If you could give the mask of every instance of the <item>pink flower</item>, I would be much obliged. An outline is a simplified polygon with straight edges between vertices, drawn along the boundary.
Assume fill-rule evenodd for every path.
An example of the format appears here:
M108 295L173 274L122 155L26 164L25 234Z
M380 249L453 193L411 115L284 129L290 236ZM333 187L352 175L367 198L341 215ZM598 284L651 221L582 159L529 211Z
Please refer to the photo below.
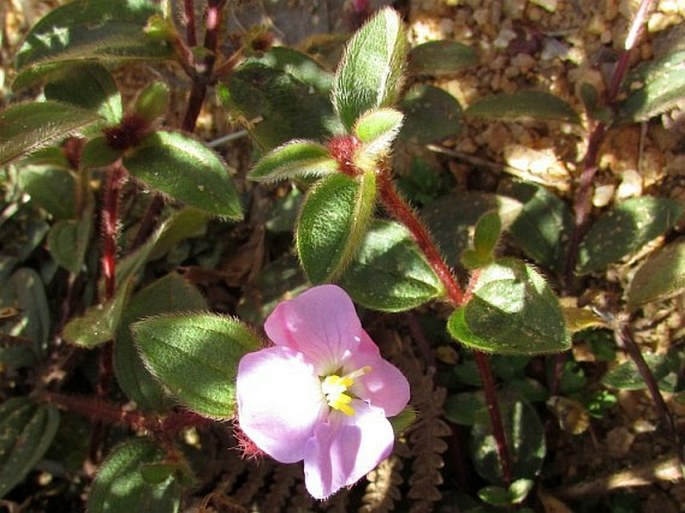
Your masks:
M382 358L376 345L362 327L351 300L344 290L334 285L322 285L310 289L296 298L279 304L266 321L265 330L275 346L245 355L240 361L237 378L238 419L241 429L258 447L279 462L290 464L304 459L305 485L310 494L317 499L324 499L342 488L353 484L374 468L391 453L394 440L393 430L387 417L399 414L409 402L409 386L407 380L397 368Z

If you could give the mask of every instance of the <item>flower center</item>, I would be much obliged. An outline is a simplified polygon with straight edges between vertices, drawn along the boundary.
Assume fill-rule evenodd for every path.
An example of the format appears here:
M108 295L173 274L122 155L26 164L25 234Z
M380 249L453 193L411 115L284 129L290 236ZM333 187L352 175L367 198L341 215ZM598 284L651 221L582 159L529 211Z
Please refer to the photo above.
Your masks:
M329 375L322 381L322 390L330 407L341 412L346 415L351 416L355 414L354 410L350 405L353 398L350 394L346 393L356 380L372 370L370 366L365 366L342 377L336 374Z

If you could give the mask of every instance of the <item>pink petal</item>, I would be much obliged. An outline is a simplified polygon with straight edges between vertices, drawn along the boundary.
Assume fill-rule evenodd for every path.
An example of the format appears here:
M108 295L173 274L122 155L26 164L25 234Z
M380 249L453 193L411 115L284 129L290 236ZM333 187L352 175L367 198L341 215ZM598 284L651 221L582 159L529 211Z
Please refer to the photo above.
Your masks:
M352 485L373 469L391 453L394 441L394 436L392 428L382 411L361 401L357 400L351 403L356 412L354 416L349 417L337 412L330 414L330 420L317 426L314 436L306 446L304 462L305 484L308 491L314 498L325 499L343 487Z
M305 360L302 354L286 347L272 347L244 355L238 366L236 390L238 406L238 418L241 429L258 447L278 461L284 463L291 463L304 459L306 441L312 437L316 425L326 418L328 407L321 389L320 379L315 373L312 365Z
M351 389L354 394L367 401L373 406L381 408L387 417L399 414L409 402L410 396L410 389L408 381L399 369L389 362L381 357L378 348L366 332L362 329L362 341L358 351L345 364L344 373L348 373L360 368L367 366L371 367L371 371L357 380Z
M323 375L336 371L345 359L356 350L360 342L361 325L352 302L344 290L334 285L323 285L312 288L293 299L280 303L265 322L265 330L270 339L278 346L289 347L304 354L306 358L314 364L317 374Z

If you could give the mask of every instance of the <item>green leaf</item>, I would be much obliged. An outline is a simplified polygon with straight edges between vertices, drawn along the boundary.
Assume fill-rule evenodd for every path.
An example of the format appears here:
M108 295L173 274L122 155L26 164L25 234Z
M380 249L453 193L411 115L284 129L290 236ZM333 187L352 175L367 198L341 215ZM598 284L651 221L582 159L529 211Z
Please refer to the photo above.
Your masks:
M390 8L385 8L380 10L363 26L354 34L348 43L336 73L332 95L334 105L345 127L350 131L360 116L369 110L392 105L397 98L402 82L402 75L406 52L405 32L399 14Z
M309 192L303 206L298 222L296 236L296 247L305 273L312 283L321 283L335 280L344 270L356 253L371 217L373 210L376 190L374 173L365 173L356 180L344 174L334 174L319 181Z
M492 254L499 239L501 233L502 225L501 219L496 211L491 211L482 216L477 223L474 235L474 247L479 254Z
M558 197L543 187L526 183L516 182L511 182L501 188L501 192L514 198L522 203L523 207L519 215L509 228L509 231L516 242L526 255L537 263L554 271L558 274L562 274L566 266L567 251L573 229L573 217L570 208Z
M82 315L72 318L65 326L63 330L63 337L68 343L86 348L92 348L113 339L121 318L123 309L128 299L133 283L131 279L117 287L114 297L102 303L89 307Z
M622 390L645 390L647 386L634 361L628 360L609 370L602 379L603 384L610 387ZM658 382L659 388L669 392L673 392L673 387L669 379L669 374L673 378L680 369L680 364L676 353L664 354L659 355L647 353L642 355L654 378Z
M646 121L675 107L682 104L685 96L685 69L682 65L685 61L685 51L681 50L643 64L637 67L629 73L625 80L626 88L630 93L627 99L618 106L617 115L618 121L624 123L634 123Z
M537 354L563 351L569 349L571 343L558 300L545 280L531 267L512 258L504 258L482 269L470 301L451 315L448 321L448 331L454 339L474 349L502 354Z
M19 310L18 315L3 322L0 326L0 332L11 336L24 338L31 341L30 347L35 357L39 357L45 349L50 333L50 313L44 284L39 274L31 268L18 268L0 288L0 307L11 307Z
M101 116L103 124L115 124L119 122L123 114L122 101L116 83L107 69L103 66L93 63L86 63L60 67L57 72L49 75L44 90L46 99L65 103L91 111L97 112Z
M88 513L126 513L148 511L158 513L175 513L179 511L182 488L171 476L158 483L150 483L144 479L144 470L148 465L163 462L166 453L153 442L145 439L138 438L128 440L116 447L102 464L93 483L88 500L87 509Z
M644 196L626 200L603 214L596 220L580 243L578 264L576 270L579 275L602 270L609 264L616 262L636 252L644 245L674 227L684 211L677 200Z
M46 102L33 102L14 105L0 113L0 166L49 144L56 139L64 138L94 123L100 119L97 113L58 102L44 101Z
M443 286L418 248L407 230L397 223L377 220L372 223L362 241L359 252L344 273L340 281L342 286L349 292L355 302L367 308L381 311L394 312L409 310L443 294Z
M545 121L558 121L578 124L581 120L574 109L565 101L549 93L542 91L520 91L513 93L503 93L489 96L474 103L465 110L464 114L468 116L503 121L516 121L522 119L529 119Z
M26 78L20 74L14 89L34 84L43 70L49 71L54 70L57 65L76 61L93 60L104 62L118 62L134 60L167 59L173 56L172 50L165 42L151 39L143 31L150 17L161 13L159 8L148 0L74 0L51 11L38 22L34 26L27 36L25 42L17 54L17 70L30 73Z
M353 128L353 132L363 144L355 157L355 163L360 170L373 170L379 158L387 155L391 148L392 143L396 137L402 125L404 115L395 109L387 108L369 110L359 117Z
M94 217L92 207L85 211L80 220L62 220L52 226L47 239L48 249L57 263L73 274L78 274L82 269L88 247L92 233Z
M5 400L0 406L0 498L4 497L13 487L20 483L42 458L54 439L59 423L59 413L55 407L48 405L38 405L25 398L16 397Z
M242 213L237 192L229 175L226 165L218 155L198 141L180 133L170 132L159 132L146 137L143 142L124 157L123 164L130 173L153 188L189 205L214 215L234 219L242 219Z
M240 322L234 319L206 313L186 313L182 314L170 314L149 318L132 325L133 334L142 357L147 367L159 380L185 407L207 417L225 419L233 416L235 405L235 380L238 362L245 353L259 349L261 344L258 338Z
M117 161L122 155L122 151L112 148L107 141L107 137L99 136L91 139L87 142L82 151L79 166L83 170L103 168Z
M316 177L333 173L337 171L338 165L324 145L311 141L294 140L276 148L260 159L247 176L253 180L268 182L299 177L315 176Z
M430 75L439 76L451 74L466 67L475 66L478 62L478 56L473 48L454 41L440 40L438 41L431 41L415 46L409 51L408 60L408 73L418 75Z
M138 115L147 121L152 122L165 114L169 106L170 96L170 92L168 86L162 82L154 82L149 85L141 92L136 100L134 111Z
M210 217L206 212L190 207L187 207L175 212L167 221L155 239L154 244L148 256L149 260L154 260L163 256L176 247L178 243L188 238L201 236L205 234L207 225Z
M507 443L511 460L511 469L514 479L532 479L539 473L546 451L544 429L535 408L529 403L514 392L506 391L498 396ZM476 471L489 482L496 484L504 485L494 437L492 433L492 424L488 415L479 418L473 427L470 448Z
M439 88L428 85L419 85L412 88L403 98L400 105L401 110L405 113L406 118L399 135L400 139L422 145L452 137L456 137L462 130L462 110L461 106L454 96Z
M149 285L134 296L124 310L116 335L116 343L114 347L114 369L117 380L124 393L140 407L146 409L161 410L169 405L161 385L148 371L136 349L130 327L133 323L148 317L165 313L206 310L207 302L199 291L176 273L171 273Z
M273 57L274 48L261 61L248 60L237 68L218 88L220 100L230 113L244 123L249 133L264 150L273 149L293 139L319 140L343 130L336 116L327 91L319 88L319 80L311 80L310 73L304 70L318 69L314 75L320 75L324 71L309 58L307 66L292 66L282 63L278 57Z
M249 61L256 62L273 69L283 71L304 84L312 87L318 92L329 95L333 85L333 74L325 69L315 60L308 55L292 48L285 46L276 46L258 56L247 60Z
M666 299L682 293L685 288L685 240L679 239L661 250L649 258L636 272L628 288L627 297L628 305L632 308L654 301Z
M455 267L459 265L461 255L470 243L470 230L484 214L492 210L497 210L505 230L516 220L521 210L521 204L517 201L506 196L477 192L462 193L446 195L429 204L422 210L421 214L450 266Z
M478 491L479 498L488 504L495 506L506 506L512 504L512 498L506 488L499 486L491 485L483 488Z
M462 264L469 269L474 269L486 266L493 262L494 258L494 251L500 235L502 226L501 219L496 211L490 211L483 215L479 220L476 226L474 234L474 249L467 249L462 256Z
M450 421L460 425L472 426L477 420L486 406L483 391L468 391L449 396L445 402L444 407L445 417Z
M20 187L31 196L32 201L52 215L55 219L66 219L75 217L75 210L77 190L77 179L69 170L50 166L30 165L22 168L18 174L18 182Z

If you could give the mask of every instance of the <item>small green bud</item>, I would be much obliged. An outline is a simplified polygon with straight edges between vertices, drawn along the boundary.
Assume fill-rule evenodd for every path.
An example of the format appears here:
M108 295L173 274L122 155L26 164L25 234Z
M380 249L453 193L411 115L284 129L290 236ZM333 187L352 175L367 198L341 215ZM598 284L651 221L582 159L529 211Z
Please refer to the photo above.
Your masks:
M154 15L149 18L144 30L145 34L153 39L165 41L174 41L179 37L176 29L171 21L159 15Z
M153 121L163 115L167 110L169 102L169 90L165 83L158 82L154 82L142 91L138 97L135 106L135 110L136 114L149 121Z

